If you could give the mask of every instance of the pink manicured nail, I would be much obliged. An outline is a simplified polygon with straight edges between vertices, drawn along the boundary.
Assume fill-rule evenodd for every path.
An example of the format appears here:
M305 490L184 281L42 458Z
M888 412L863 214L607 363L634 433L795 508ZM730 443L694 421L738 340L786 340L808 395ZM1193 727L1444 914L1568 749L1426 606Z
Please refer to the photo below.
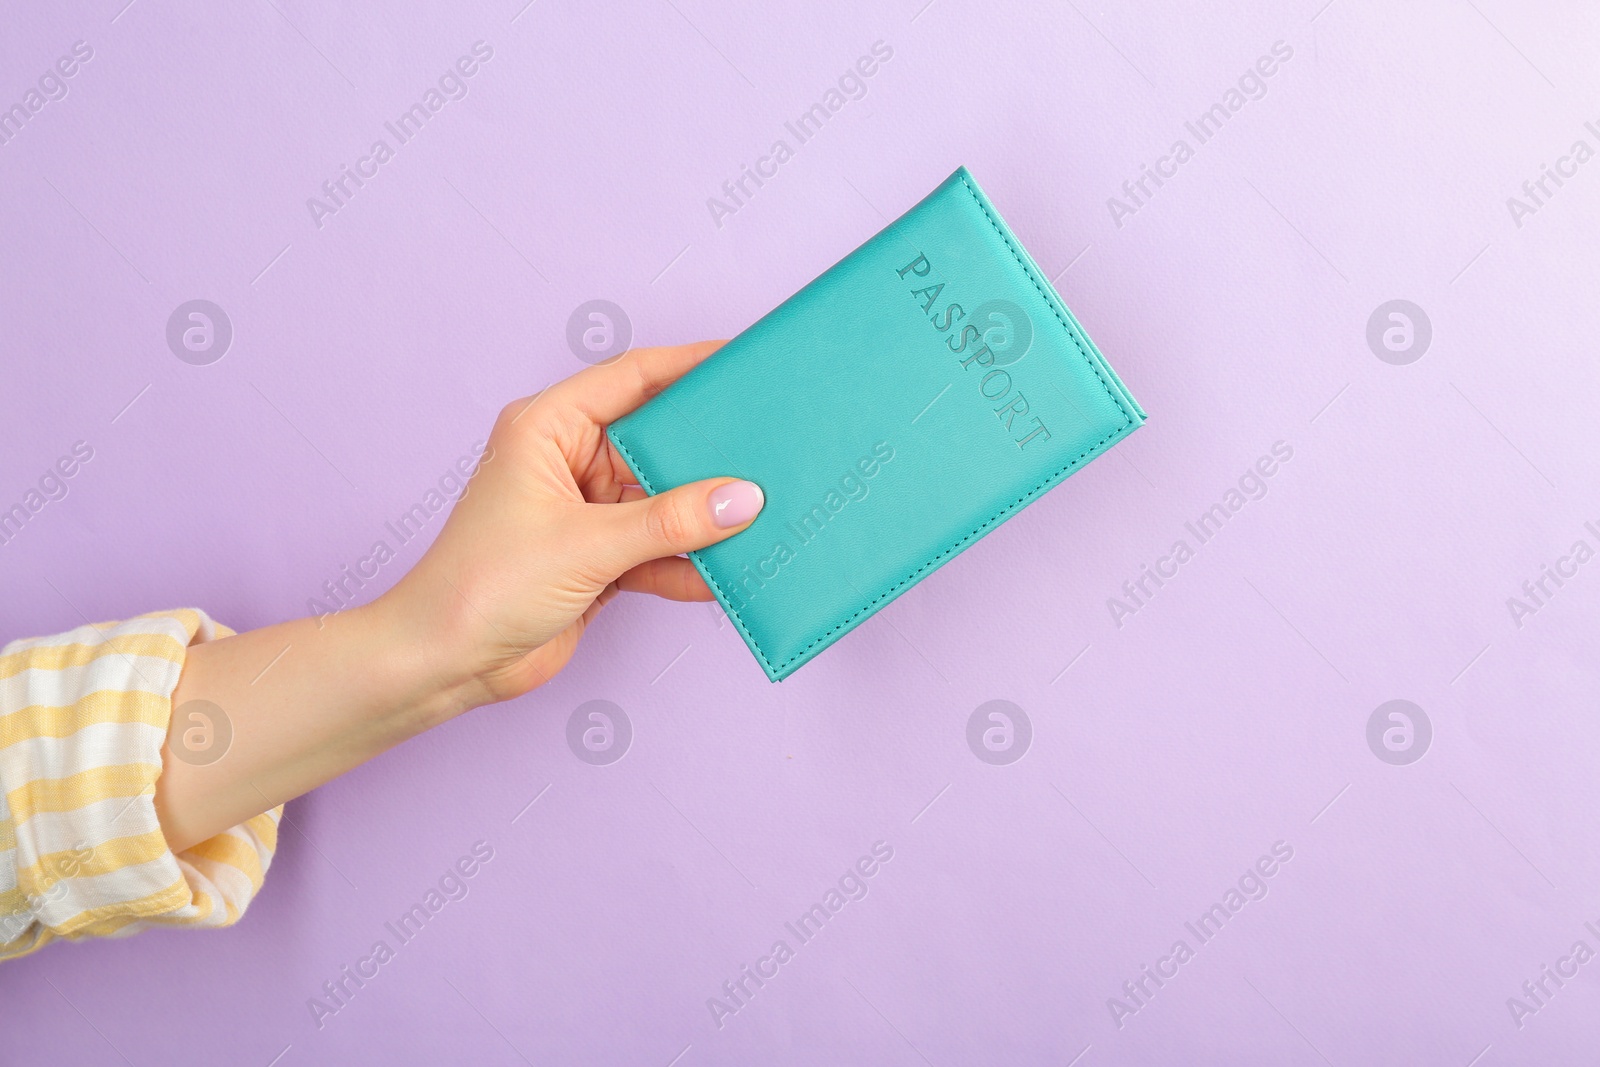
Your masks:
M736 481L724 485L712 491L708 499L708 504L714 524L720 528L728 528L744 524L754 518L764 505L764 495L758 485L748 481Z

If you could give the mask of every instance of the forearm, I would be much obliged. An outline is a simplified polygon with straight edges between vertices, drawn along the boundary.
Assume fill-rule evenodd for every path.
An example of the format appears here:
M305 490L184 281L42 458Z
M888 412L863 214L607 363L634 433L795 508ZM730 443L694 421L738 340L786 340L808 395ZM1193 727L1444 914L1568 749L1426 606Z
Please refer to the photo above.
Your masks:
M172 698L173 713L155 797L156 809L170 848L177 852L318 786L472 705L473 679L452 674L440 635L423 632L409 607L388 596L366 606L325 618L296 620L192 646ZM232 734L226 748L197 749L196 741L220 745L226 726L204 720L204 706L185 707L197 699L220 707Z

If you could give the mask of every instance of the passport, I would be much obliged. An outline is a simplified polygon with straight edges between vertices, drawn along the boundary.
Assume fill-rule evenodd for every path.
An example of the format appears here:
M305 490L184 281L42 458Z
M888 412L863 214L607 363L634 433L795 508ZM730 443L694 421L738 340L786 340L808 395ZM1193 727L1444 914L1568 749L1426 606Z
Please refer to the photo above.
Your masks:
M750 527L732 538L689 555L769 679L780 681L1143 423L1143 411L964 166L906 212L643 406L608 426L608 436L648 494L709 477L733 476L753 481L765 492L765 507Z

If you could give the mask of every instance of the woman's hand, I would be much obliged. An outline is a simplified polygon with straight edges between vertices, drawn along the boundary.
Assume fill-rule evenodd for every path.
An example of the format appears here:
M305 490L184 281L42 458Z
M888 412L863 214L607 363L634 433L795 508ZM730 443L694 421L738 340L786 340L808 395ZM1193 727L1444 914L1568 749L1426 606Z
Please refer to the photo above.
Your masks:
M467 492L422 560L377 604L402 626L409 620L421 622L428 632L409 636L418 649L436 645L444 672L470 670L476 687L465 694L471 703L495 702L518 696L549 680L568 662L587 625L618 591L644 592L677 601L710 601L711 593L684 553L716 543L746 528L764 501L757 486L728 478L711 479L647 497L606 435L604 427L645 402L717 349L716 342L634 351L606 365L590 368L502 411Z
M721 541L748 527L764 503L759 487L729 478L706 479L648 498L606 437L604 427L658 393L720 347L711 343L635 350L504 408L478 468L437 539L411 571L374 603L334 615L293 621L190 647L177 688L155 803L169 846L178 851L319 785L398 743L471 707L519 696L552 678L569 661L586 627L618 590L645 592L676 600L708 600L711 593L683 553ZM219 759L196 761L181 741L187 705L197 699L221 709L232 727L230 747Z

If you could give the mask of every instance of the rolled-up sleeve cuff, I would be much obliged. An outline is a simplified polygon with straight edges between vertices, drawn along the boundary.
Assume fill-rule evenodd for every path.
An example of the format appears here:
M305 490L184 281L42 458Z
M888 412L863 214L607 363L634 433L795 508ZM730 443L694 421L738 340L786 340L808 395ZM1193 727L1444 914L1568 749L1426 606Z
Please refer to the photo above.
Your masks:
M15 642L0 649L0 960L27 954L56 938L124 937L155 925L217 927L236 923L260 888L275 850L281 805L177 854L169 850L156 815L154 796L172 712L171 700L190 644L233 635L198 609L178 609L113 623L91 624L60 635Z

